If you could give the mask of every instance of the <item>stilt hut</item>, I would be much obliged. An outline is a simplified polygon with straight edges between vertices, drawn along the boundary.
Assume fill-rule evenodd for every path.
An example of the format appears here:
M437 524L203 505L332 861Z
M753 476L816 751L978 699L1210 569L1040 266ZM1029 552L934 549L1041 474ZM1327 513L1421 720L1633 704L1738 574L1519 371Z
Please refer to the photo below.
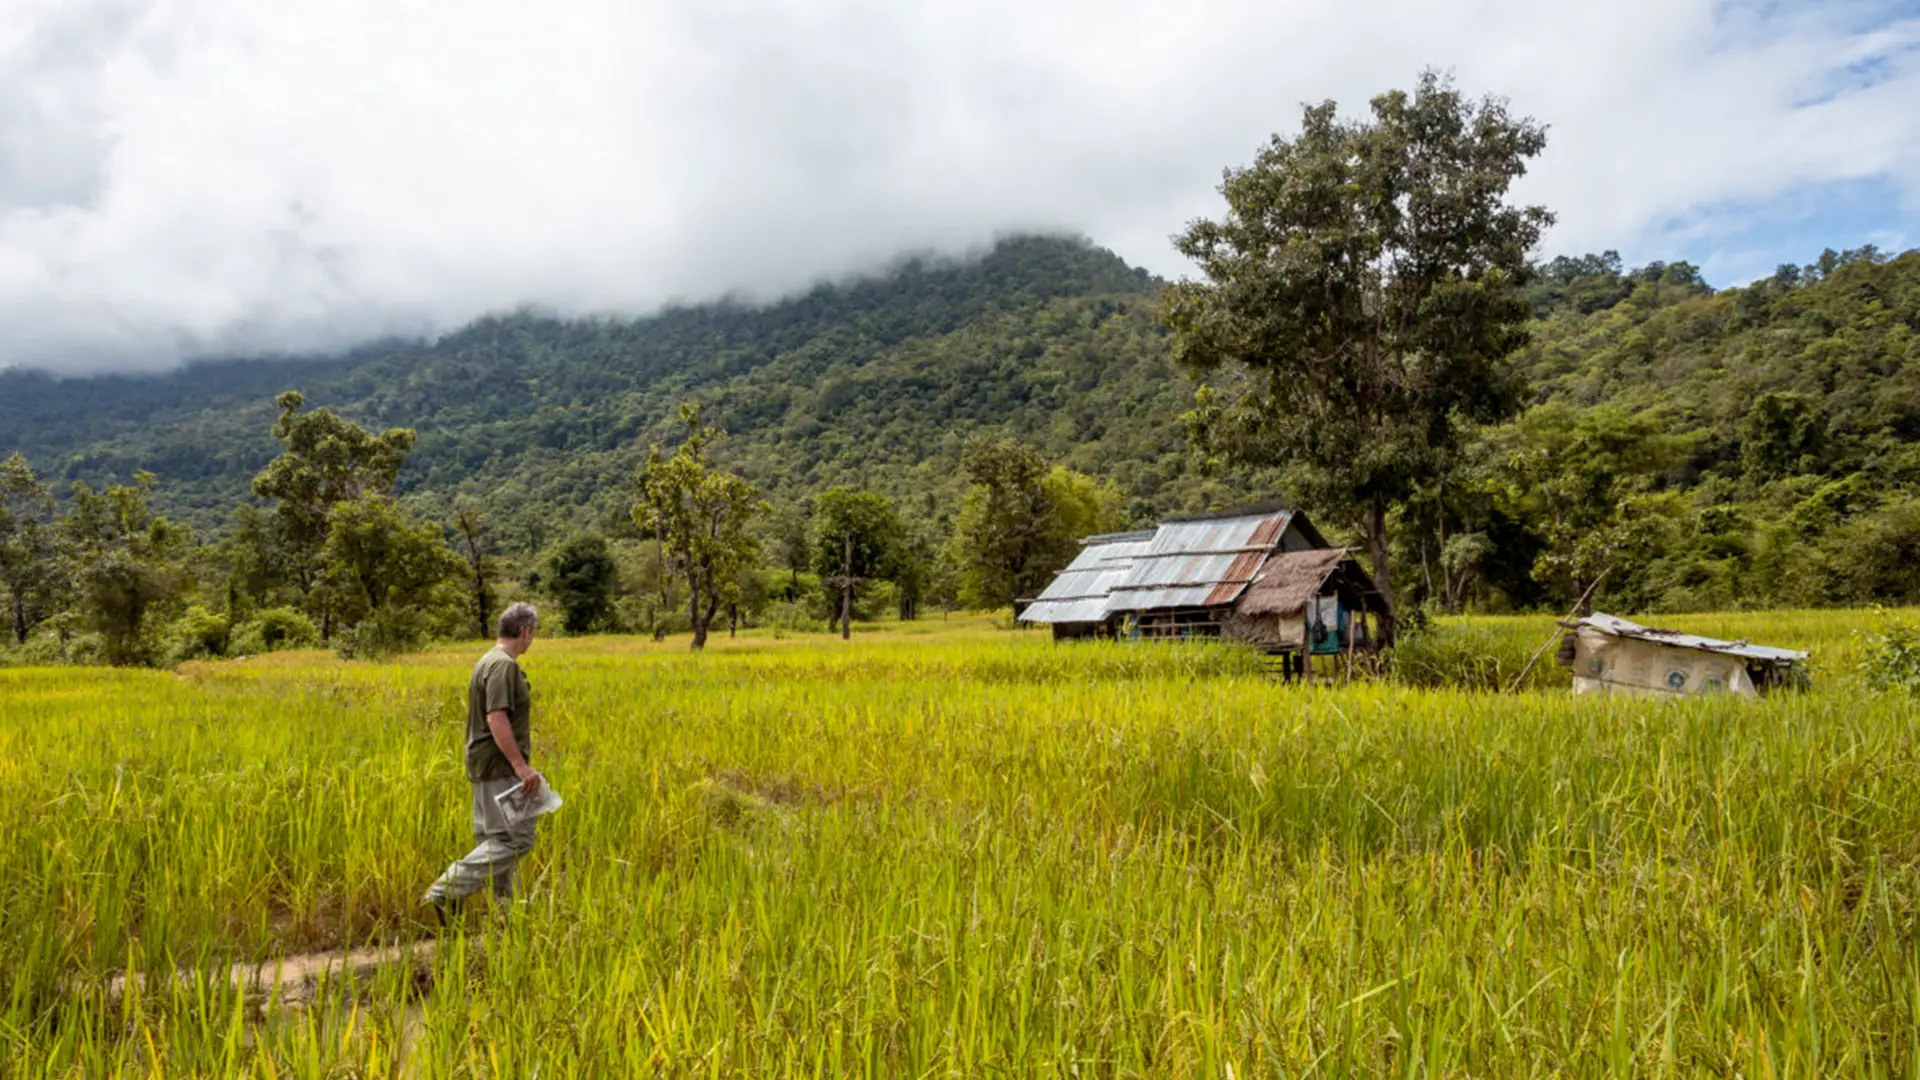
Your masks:
M1223 636L1253 643L1271 653L1296 652L1302 656L1373 650L1378 619L1388 611L1386 603L1368 574L1346 549L1329 548L1276 554L1268 560L1223 620Z

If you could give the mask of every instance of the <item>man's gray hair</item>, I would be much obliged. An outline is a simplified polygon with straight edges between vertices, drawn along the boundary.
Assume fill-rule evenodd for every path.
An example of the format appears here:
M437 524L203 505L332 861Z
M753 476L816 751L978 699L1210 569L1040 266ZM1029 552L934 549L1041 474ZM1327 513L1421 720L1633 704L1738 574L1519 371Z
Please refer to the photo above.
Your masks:
M537 627L539 619L537 611L531 604L524 602L514 602L500 616L497 635L501 638L517 638L527 629Z

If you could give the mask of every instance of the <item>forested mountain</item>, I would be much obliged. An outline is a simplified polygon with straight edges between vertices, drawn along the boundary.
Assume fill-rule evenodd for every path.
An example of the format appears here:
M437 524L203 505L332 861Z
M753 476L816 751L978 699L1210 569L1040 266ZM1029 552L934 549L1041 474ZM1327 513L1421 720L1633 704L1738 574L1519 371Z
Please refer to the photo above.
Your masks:
M1180 417L1191 393L1170 368L1154 308L1159 282L1084 241L1027 236L1004 241L975 262L916 259L874 279L820 286L802 296L760 308L732 302L672 309L647 319L563 319L527 312L487 318L431 344L389 343L340 359L209 362L162 375L60 380L33 373L0 373L0 453L20 448L42 476L100 480L147 468L162 478L155 504L204 530L219 527L277 446L269 434L275 392L298 387L309 400L372 428L415 427L420 441L401 476L400 492L432 505L457 492L477 493L514 525L518 547L541 548L558 528L618 522L631 499L629 484L649 441L677 439L676 406L690 400L731 436L716 448L716 460L744 472L781 503L844 481L899 497L959 495L958 452L969 432L992 427L1034 443L1055 460L1117 481L1144 513L1199 506L1225 491L1168 484L1187 469Z
M1622 608L1655 609L1920 601L1920 280L1920 250L1891 258L1870 248L1821 256L1744 288L1714 291L1685 263L1624 270L1614 254L1546 263L1529 292L1538 318L1523 362L1534 404L1512 424L1485 432L1445 490L1407 511L1420 537L1405 556L1420 560L1435 579L1453 577L1440 549L1455 542L1455 562L1499 600L1520 604L1564 603L1580 581L1612 568L1601 595Z
M487 502L508 549L532 554L580 528L620 528L647 442L678 439L677 405L691 400L731 436L714 448L715 463L744 472L777 504L793 504L838 482L882 491L915 518L942 517L959 501L961 444L986 428L1018 436L1051 460L1116 484L1134 519L1285 494L1282 477L1196 476L1181 421L1192 387L1172 366L1156 312L1159 281L1085 241L1028 236L1004 241L977 261L914 260L872 279L835 284L768 306L727 303L677 308L643 319L562 319L526 312L485 319L433 343L384 343L342 358L205 363L162 375L63 381L32 373L0 373L0 454L18 447L45 478L123 479L142 467L159 475L155 504L207 533L222 527L274 452L272 395L287 388L370 428L415 427L420 441L400 476L399 492L436 517L459 492ZM1920 251L1890 259L1870 249L1826 256L1748 287L1715 292L1686 263L1627 269L1612 255L1547 262L1528 292L1538 318L1525 355L1532 408L1512 424L1484 432L1448 483L1404 509L1398 554L1414 599L1498 606L1560 603L1575 584L1614 564L1607 587L1629 608L1920 597L1920 302Z

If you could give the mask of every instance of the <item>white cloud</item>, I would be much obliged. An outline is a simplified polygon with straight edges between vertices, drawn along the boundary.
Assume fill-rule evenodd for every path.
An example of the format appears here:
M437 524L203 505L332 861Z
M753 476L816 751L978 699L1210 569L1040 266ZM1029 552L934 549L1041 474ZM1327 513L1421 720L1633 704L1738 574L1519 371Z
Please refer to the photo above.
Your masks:
M935 0L690 0L686 3L363 0L267 5L254 0L0 0L0 361L70 370L164 365L198 353L332 349L381 333L449 329L482 312L534 301L570 311L630 311L737 290L769 296L923 247L962 249L1014 228L1076 229L1167 275L1184 269L1166 239L1191 217L1216 212L1220 169L1246 161L1270 133L1295 127L1300 102L1331 97L1353 108L1431 64L1453 70L1466 90L1499 92L1552 128L1550 147L1522 191L1561 213L1554 249L1630 248L1710 209L1827 182L1920 177L1920 18L1888 19L1858 2L1785 10L1693 0L1622 0L1606 5L1510 0L1201 0L1185 5L1139 0Z

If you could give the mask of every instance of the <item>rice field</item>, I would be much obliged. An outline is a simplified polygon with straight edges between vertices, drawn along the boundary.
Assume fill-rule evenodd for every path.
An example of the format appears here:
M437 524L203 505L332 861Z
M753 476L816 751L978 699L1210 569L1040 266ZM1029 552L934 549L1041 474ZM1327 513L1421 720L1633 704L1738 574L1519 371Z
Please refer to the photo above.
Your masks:
M1920 760L1912 700L1867 692L1846 676L1874 614L1830 611L1662 620L1689 629L1814 650L1815 689L1762 702L1573 700L1550 656L1519 695L1377 684L1287 687L1230 647L1053 644L973 618L866 629L853 639L742 637L691 657L679 641L541 640L524 663L534 687L536 762L567 800L544 826L511 911L471 910L445 931L424 925L415 898L469 839L459 748L471 644L377 665L299 653L160 671L0 669L0 1074L9 1077L754 1076L1920 1076ZM227 966L312 950L417 945L437 936L421 961L327 982L293 1008L228 983ZM1516 673L1551 620L1505 619L1452 623L1441 631Z

